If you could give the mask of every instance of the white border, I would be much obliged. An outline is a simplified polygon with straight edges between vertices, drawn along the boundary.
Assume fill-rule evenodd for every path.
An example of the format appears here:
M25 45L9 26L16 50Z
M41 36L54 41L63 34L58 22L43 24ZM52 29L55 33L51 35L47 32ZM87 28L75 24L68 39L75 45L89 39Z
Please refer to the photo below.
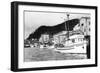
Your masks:
M19 37L18 42L19 40L18 45L19 45L18 48L18 68L30 68L43 67L58 66L63 66L67 65L65 66L78 65L82 65L91 64L95 64L95 10L91 9L87 9L73 8L67 8L53 7L36 6L19 5L18 8L18 22L19 20L18 25L18 32L19 32L18 36L19 34L18 39ZM84 13L82 12L86 13L90 13L91 15L91 59L77 60L68 60L64 61L66 60L62 61L51 61L37 62L24 62L24 57L23 59L24 55L24 43L23 38L24 40L23 35L24 37L23 32L24 32L23 29L24 31L23 23L24 25L23 20L23 12L24 10L28 10L32 11L30 10L35 11L33 10L38 11L47 11L62 12L69 12Z

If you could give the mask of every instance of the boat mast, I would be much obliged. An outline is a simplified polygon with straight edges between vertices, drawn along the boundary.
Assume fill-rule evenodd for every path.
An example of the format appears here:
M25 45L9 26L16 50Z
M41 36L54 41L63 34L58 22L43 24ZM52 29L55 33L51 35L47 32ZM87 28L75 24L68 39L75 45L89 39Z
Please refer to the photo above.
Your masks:
M65 20L65 31L67 32L66 20L67 19L63 19Z
M67 30L66 30L68 33L68 41L69 39L69 14L67 14L68 23L67 26Z

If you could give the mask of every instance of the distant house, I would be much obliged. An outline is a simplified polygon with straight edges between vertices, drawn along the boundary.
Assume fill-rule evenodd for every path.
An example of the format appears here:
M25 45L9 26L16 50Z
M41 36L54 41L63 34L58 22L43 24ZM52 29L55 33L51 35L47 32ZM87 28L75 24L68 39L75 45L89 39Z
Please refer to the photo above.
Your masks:
M63 44L65 39L66 39L66 35L67 31L63 31L58 33L54 35L53 36L54 42L57 44L61 43L62 44Z
M24 40L24 47L30 47L30 41L26 40Z
M38 40L34 39L33 39L31 40L30 41L30 47L39 47L40 42L39 44Z
M50 39L49 34L45 33L46 34L41 34L41 36L39 40L39 42L44 43L48 43Z

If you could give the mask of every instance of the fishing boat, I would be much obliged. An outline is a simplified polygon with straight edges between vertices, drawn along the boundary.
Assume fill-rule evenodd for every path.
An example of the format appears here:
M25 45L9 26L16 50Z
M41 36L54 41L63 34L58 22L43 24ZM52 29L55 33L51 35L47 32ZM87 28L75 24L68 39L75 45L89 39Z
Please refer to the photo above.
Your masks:
M74 36L70 36L68 41L67 39L63 45L65 46L61 48L62 47L58 47L57 46L56 51L64 52L77 53L86 53L86 49L88 42L85 38L84 35L72 35Z
M59 42L58 44L63 45L63 47L57 46L58 47L54 47L56 48L55 51L63 52L74 53L86 53L86 49L88 41L85 39L84 35L80 30L74 31L69 31L68 28L69 30L69 26L66 26L66 22L65 24L65 28L67 33L66 35L65 33L66 37L63 42L64 43ZM69 15L67 15L68 19L69 21ZM60 39L59 38L59 40L60 40Z

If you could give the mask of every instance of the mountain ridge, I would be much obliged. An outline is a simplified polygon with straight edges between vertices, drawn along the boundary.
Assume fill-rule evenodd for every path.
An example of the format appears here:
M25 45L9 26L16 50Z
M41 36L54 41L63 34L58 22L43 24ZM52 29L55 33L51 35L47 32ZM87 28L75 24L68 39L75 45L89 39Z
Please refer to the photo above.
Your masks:
M65 25L66 22L67 29L68 27L67 31L70 30L68 31L72 31L75 25L77 25L79 23L79 19L71 19L73 20L66 21L57 25L53 26L44 26L46 25L41 26L34 31L36 32L32 32L28 37L27 40L34 39L40 40L39 39L41 36L41 34L45 34L45 33L53 35L65 30L66 30Z

